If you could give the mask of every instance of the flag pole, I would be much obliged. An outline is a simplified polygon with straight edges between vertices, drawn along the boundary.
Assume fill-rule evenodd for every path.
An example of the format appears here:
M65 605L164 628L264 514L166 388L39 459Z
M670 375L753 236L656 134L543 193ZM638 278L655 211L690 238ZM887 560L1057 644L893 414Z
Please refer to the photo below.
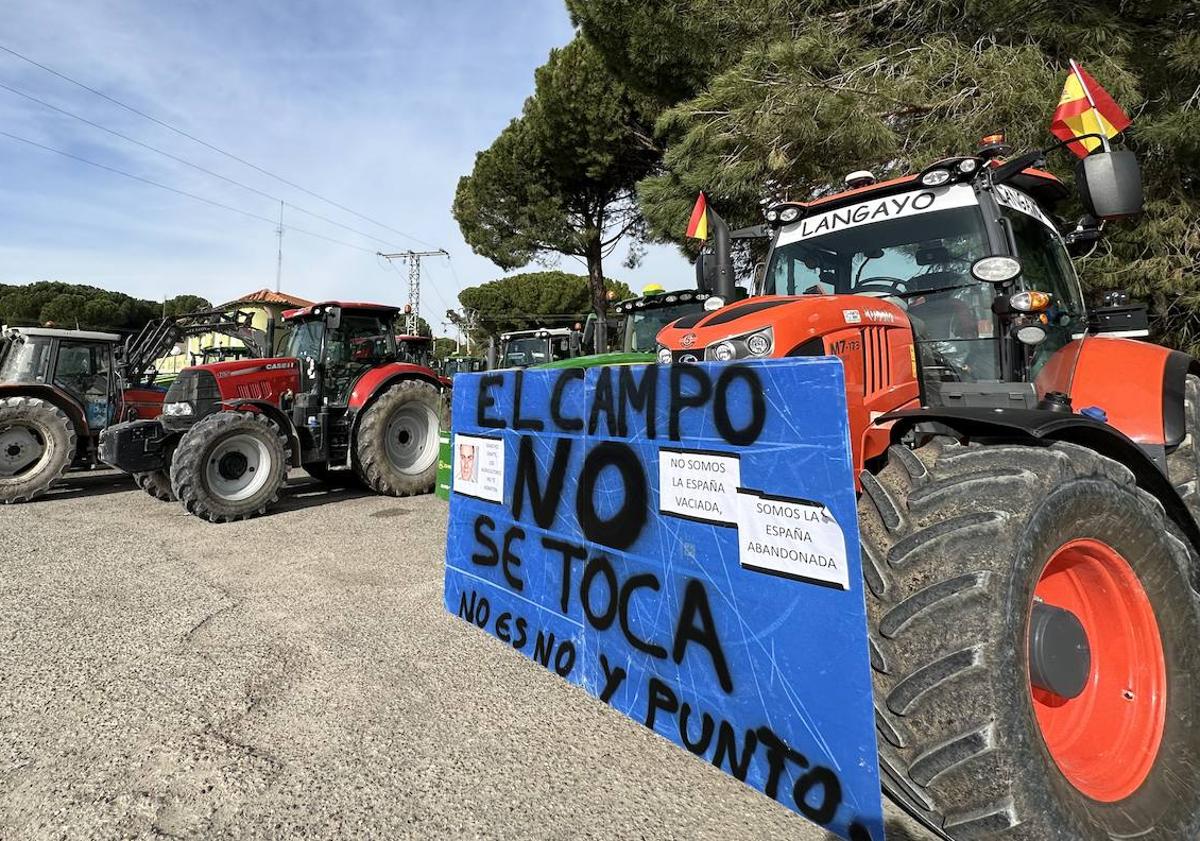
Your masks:
M1106 152L1110 152L1110 145L1108 135L1101 122L1100 114L1097 108L1091 92L1084 78L1078 63L1073 58L1069 60L1072 71L1076 77L1088 101L1097 131L1101 136L1102 149Z

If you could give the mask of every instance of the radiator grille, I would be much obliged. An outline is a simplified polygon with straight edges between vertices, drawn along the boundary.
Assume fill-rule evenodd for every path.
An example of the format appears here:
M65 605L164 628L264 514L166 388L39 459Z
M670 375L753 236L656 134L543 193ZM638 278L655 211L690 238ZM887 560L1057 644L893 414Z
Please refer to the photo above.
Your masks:
M891 370L890 347L887 328L878 326L868 326L863 328L864 378L864 395L870 395L887 389L891 384Z

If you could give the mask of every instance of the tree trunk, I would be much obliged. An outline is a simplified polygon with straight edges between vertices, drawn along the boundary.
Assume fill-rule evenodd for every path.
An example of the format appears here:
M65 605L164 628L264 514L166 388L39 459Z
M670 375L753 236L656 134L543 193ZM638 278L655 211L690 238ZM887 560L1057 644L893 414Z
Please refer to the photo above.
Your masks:
M607 351L607 299L602 266L602 248L599 230L589 240L586 247L586 257L589 280L589 288L593 311L597 319L594 334L594 353L603 353Z

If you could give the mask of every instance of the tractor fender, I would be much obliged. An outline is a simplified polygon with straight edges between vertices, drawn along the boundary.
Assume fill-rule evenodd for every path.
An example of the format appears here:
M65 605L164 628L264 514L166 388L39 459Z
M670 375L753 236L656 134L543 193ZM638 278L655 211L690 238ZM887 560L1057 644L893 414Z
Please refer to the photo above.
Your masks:
M1186 435L1184 397L1186 378L1189 373L1200 374L1200 362L1186 353L1131 339L1097 336L1071 342L1056 352L1039 374L1036 383L1039 393L1058 391L1069 394L1076 409L1095 406L1104 410L1109 424L1140 444L1160 447L1169 451L1180 444Z
M1037 444L1062 441L1083 446L1124 465L1134 474L1137 484L1158 500L1171 518L1190 541L1196 553L1200 557L1200 529L1165 472L1165 460L1161 464L1152 453L1162 448L1143 445L1112 425L1078 414L1051 410L932 407L897 411L881 416L876 423L892 423L893 442L918 425L931 424L941 431L948 431L960 438L978 440L997 439Z
M43 383L20 382L0 384L0 398L13 397L35 397L54 404L64 412L71 421L80 445L91 439L92 435L88 427L82 406L65 391L57 387Z
M289 458L290 466L297 467L302 466L302 448L298 433L290 417L276 406L266 401L250 399L223 400L221 404L224 409L232 411L253 411L261 413L269 418L277 425L288 441Z
M405 363L392 363L366 372L357 380L351 390L347 406L346 416L350 423L350 440L354 442L363 412L382 394L394 384L403 380L415 379L427 382L444 393L448 388L434 372L422 366Z
M428 382L441 390L446 388L434 371L422 366L409 363L391 363L365 371L352 386L347 404L347 410L351 413L359 413L381 393L397 381L404 379L420 379Z

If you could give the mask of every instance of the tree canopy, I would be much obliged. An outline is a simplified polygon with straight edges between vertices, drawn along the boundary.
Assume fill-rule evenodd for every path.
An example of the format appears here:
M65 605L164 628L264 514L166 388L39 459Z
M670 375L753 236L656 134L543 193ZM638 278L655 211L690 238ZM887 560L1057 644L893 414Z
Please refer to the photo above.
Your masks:
M916 170L939 158L971 151L981 136L1003 129L1018 150L1049 146L1048 126L1072 58L1079 60L1134 118L1124 142L1140 155L1148 205L1143 219L1111 229L1097 255L1077 265L1090 291L1122 287L1151 300L1167 339L1194 350L1200 342L1200 194L1200 39L1196 6L1186 0L1152 0L1139 4L1075 0L1047 3L1018 0L807 0L566 0L574 20L614 73L631 89L663 106L654 140L664 150L660 168L639 183L640 205L655 239L681 242L688 212L701 189L733 225L757 223L762 198L806 199L840 188L844 174L866 168L882 178ZM1070 182L1074 157L1064 153L1050 158L1050 168Z
M587 265L592 310L602 314L605 307L603 260L624 240L632 242L631 255L635 261L643 229L634 186L657 166L659 152L650 137L652 108L610 73L598 52L580 39L550 53L547 63L535 72L535 94L526 101L522 114L506 127L488 149L478 154L472 172L459 181L452 211L472 249L507 270L558 255L576 256Z
M476 339L513 330L533 328L538 326L565 327L576 321L583 321L590 307L589 277L557 271L544 271L519 274L503 277L463 290L458 297L464 311L462 325L468 327ZM605 279L605 295L617 300L632 296L629 287L623 282Z
M55 282L39 282L26 285L0 285L0 324L31 326L51 323L64 328L73 328L134 331L163 314L164 304L86 285ZM165 310L168 315L212 308L211 303L200 296L181 295L166 301Z

